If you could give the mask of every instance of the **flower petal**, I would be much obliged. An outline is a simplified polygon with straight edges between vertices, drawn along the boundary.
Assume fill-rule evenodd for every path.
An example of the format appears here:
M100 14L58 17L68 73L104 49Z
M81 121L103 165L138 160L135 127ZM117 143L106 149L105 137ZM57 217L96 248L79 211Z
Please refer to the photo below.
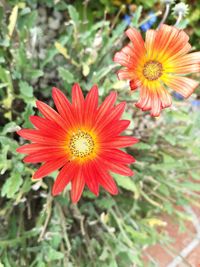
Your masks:
M129 168L126 166L122 164L111 162L110 162L105 159L100 159L99 157L99 161L102 166L103 169L108 170L115 173L126 176L131 176L133 175L133 171Z
M30 144L24 145L16 149L16 150L18 153L29 154L34 153L40 150L50 149L54 149L59 147L57 146L51 146L51 144L47 146L48 145L43 145L35 143Z
M116 147L119 148L131 146L134 144L138 143L139 140L137 138L130 136L119 136L117 137L116 137L112 139L107 142L106 141L101 145L106 148L112 147Z
M89 92L86 97L85 101L84 110L85 108L84 117L84 121L88 126L92 126L91 125L95 119L96 118L96 114L98 106L98 87L95 85L94 85Z
M83 166L83 174L85 181L86 185L88 186L89 190L97 196L99 195L99 190L98 179L96 179L97 175L97 174L94 168L93 169L93 164L91 163L89 163Z
M111 112L107 114L107 116L102 117L99 121L97 117L97 123L95 125L94 129L96 129L99 133L101 132L111 123L118 121L124 112L126 106L126 102L122 102L119 104L114 108L113 108Z
M30 129L22 129L18 131L17 134L24 138L28 140L31 140L32 142L36 142L40 144L44 144L49 145L49 144L54 145L63 145L66 143L62 140L59 140L52 137L48 137L43 134L42 133L40 130Z
M70 102L62 92L58 89L54 87L52 90L52 96L57 109L59 113L69 124L72 127L75 122L74 115L72 111L72 106Z
M74 177L72 181L71 198L73 203L77 203L79 200L83 191L85 185L85 181L83 175L83 171L82 173L81 167L77 172L76 177Z
M23 161L27 163L37 163L46 161L50 161L54 159L57 159L61 157L66 157L67 159L67 153L65 156L64 150L62 150L59 148L52 149L50 147L49 149L41 150L36 151L38 152L32 153L24 158Z
M136 54L140 54L140 55L145 53L146 52L144 44L144 41L140 33L137 29L133 28L128 28L130 29L126 30L126 34L129 38L133 44L134 48L134 51L138 53Z
M76 116L76 119L80 125L83 119L83 115L82 113L84 106L84 99L82 91L79 85L79 83L78 85L77 83L73 85L72 90L72 104L75 116Z
M135 74L134 71L126 68L127 69L122 69L117 72L118 79L121 80L125 79L132 80L135 78Z
M67 162L67 159L65 158L57 158L59 159L49 161L44 163L34 174L32 178L35 179L40 179L59 169L64 166Z
M66 133L56 122L47 120L47 119L37 116L30 116L30 120L34 126L40 130L40 133L46 136L50 137L61 138L63 139L66 135Z
M102 142L106 141L104 140L109 140L109 138L112 138L118 135L122 132L129 126L130 122L129 120L121 120L118 122L116 122L112 124L112 128L108 127L110 128L106 129L104 136L101 137Z
M93 164L93 169L95 170L97 177L98 181L105 190L109 192L109 193L114 195L118 194L118 189L114 180L108 173L105 169L101 168L101 172L99 169L98 164L99 163L95 162Z
M37 100L36 103L37 107L42 114L48 119L51 121L57 122L57 124L59 124L61 128L65 129L68 128L68 124L66 122L56 111L46 104L42 102Z
M74 178L77 171L77 165L73 164L74 163L69 162L62 168L57 177L55 182L54 183L52 191L52 195L54 196L60 194L72 179Z
M183 97L188 98L194 91L198 86L199 84L200 83L192 79L185 77L172 76L168 75L165 79L164 81L166 84L168 86L176 91L182 95Z
M135 159L130 155L120 150L114 148L112 149L105 149L105 150L102 156L101 155L102 159L105 159L111 162L125 164L129 164L135 162Z
M155 54L154 48L155 40L157 32L155 30L151 30L151 29L147 31L146 34L145 43L145 47L147 52L147 56L149 60L150 58L152 59L156 58L155 57L154 53Z

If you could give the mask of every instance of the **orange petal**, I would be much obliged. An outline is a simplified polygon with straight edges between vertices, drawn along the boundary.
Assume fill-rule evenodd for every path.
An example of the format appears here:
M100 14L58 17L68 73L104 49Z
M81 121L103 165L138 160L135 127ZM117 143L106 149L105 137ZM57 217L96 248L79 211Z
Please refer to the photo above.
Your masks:
M190 65L198 63L200 64L200 52L193 52L195 53L191 53L178 58L170 62L173 64L178 67L179 66L183 66Z
M130 68L134 68L133 59L128 55L127 55L124 53L120 51L121 52L117 52L114 56L113 61L118 63L123 66Z
M151 96L151 114L150 112L151 116L152 116L156 117L160 115L161 109L161 101L157 92L158 91L156 91L152 93Z
M157 37L156 35L155 48L156 48L160 51L158 55L158 59L159 61L162 57L162 60L166 60L166 59L171 57L172 56L176 56L177 52L179 56L184 54L188 52L188 48L190 49L187 44L189 39L188 35L182 30L178 30L178 29L172 26L164 25L162 25L158 32ZM187 49L184 49L186 45Z
M149 30L146 32L145 45L147 52L147 56L150 60L151 57L151 59L155 59L156 55L155 53L156 51L154 50L155 40L157 32L154 30Z
M172 67L172 66L165 69L167 73L183 74L187 74L200 72L200 64L191 64L193 65L182 66L176 67L178 66Z
M135 52L140 55L145 53L146 52L144 44L144 41L139 31L134 28L129 28L126 32L126 34L129 38L133 44L133 48Z
M164 87L160 87L159 91L158 89L158 93L161 103L161 108L165 108L170 107L172 103L172 99L169 93Z
M192 79L186 77L182 77L170 76L168 74L167 78L165 78L164 82L167 83L165 84L179 93L186 98L188 98L194 91L197 87L199 83L196 81Z
M117 75L119 79L120 80L126 79L130 80L134 79L135 75L134 71L129 69L122 69L117 72Z

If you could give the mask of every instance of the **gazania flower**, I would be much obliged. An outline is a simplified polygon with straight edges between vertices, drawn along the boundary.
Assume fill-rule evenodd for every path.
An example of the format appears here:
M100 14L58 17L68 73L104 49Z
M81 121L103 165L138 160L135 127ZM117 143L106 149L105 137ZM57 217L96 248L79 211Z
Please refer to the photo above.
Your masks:
M126 79L130 80L130 86L132 90L140 88L140 98L136 105L136 106L144 111L151 110L151 116L159 116L161 110L171 105L171 97L169 93L169 88L174 90L186 98L190 96L198 85L198 82L183 75L200 71L200 52L188 53L191 49L191 45L188 43L189 37L183 30L180 30L172 26L162 25L159 30L148 30L146 33L146 38L144 42L140 33L132 27L125 32L131 41L131 43L124 47L121 51L116 53L113 60L126 68L119 71L118 74L119 79Z
M38 179L43 177L58 169L61 169L53 186L52 194L56 195L62 192L68 183L71 182L71 198L75 204L79 199L86 184L95 195L99 195L99 185L103 186L110 194L117 194L118 190L110 172L128 176L134 175L132 171L127 165L134 162L134 158L121 150L120 148L132 145L138 142L136 138L129 136L120 136L121 132L126 129L130 122L127 120L119 120L125 109L125 101L115 106L117 94L113 91L98 108L98 89L95 85L84 99L81 89L77 83L72 87L72 104L59 89L53 88L53 99L57 108L57 112L49 106L42 102L37 101L37 107L44 117L35 116L31 116L30 120L36 129L23 129L17 132L19 135L33 142L32 144L25 145L17 149L18 152L28 154L23 161L32 163L45 162L35 173L33 178Z

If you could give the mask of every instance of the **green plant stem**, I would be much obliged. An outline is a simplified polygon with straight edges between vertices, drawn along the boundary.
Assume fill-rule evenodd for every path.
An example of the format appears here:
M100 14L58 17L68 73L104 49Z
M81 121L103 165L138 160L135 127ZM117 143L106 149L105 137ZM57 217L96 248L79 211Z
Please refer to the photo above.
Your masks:
M52 211L52 203L53 199L51 195L51 194L50 192L47 199L46 208L46 212L47 214L45 222L42 230L40 235L38 239L38 242L41 242L43 240L47 227L51 217Z
M64 213L63 214L62 208L58 202L56 202L56 205L58 209L60 215L61 223L62 230L64 241L65 239L66 248L67 246L68 254L69 254L71 250L71 246L68 235L66 229L66 225Z
M139 27L150 20L152 18L156 16L157 17L161 15L163 13L160 11L158 11L154 14L152 14L148 16L138 24L138 28Z

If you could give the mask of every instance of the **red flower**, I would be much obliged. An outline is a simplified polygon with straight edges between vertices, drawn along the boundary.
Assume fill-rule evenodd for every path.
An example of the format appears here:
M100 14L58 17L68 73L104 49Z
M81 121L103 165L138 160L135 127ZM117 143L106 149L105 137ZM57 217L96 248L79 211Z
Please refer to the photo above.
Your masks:
M19 135L33 142L32 144L25 145L17 149L18 152L29 155L24 158L24 162L32 162L30 163L45 162L35 173L33 177L35 179L41 178L56 170L61 168L53 187L52 194L56 195L62 192L68 183L71 182L71 198L74 203L78 202L86 183L91 192L98 196L99 192L99 185L103 186L110 194L118 194L118 189L110 173L111 171L121 175L129 176L133 175L133 171L126 166L134 161L134 158L118 148L130 146L138 142L136 138L129 136L120 136L121 132L127 128L130 122L127 120L119 120L125 109L125 101L115 106L117 94L113 91L98 108L98 90L97 85L93 87L84 99L81 89L77 83L72 87L72 104L59 89L53 88L53 97L58 113L43 102L37 101L37 107L44 117L32 116L29 118L36 129L23 129L17 132Z
M131 42L120 51L115 54L114 60L126 68L119 70L118 75L119 79L126 79L130 81L131 90L140 89L140 98L136 105L136 106L144 111L151 110L151 116L159 116L162 109L171 106L171 97L167 88L170 88L178 92L186 98L190 96L197 87L199 83L198 82L182 75L198 72L200 71L200 52L188 53L191 49L191 45L188 43L189 37L183 30L180 30L172 26L162 25L159 30L148 30L146 33L145 43L140 33L136 29L131 28L126 31L126 34L129 38Z

